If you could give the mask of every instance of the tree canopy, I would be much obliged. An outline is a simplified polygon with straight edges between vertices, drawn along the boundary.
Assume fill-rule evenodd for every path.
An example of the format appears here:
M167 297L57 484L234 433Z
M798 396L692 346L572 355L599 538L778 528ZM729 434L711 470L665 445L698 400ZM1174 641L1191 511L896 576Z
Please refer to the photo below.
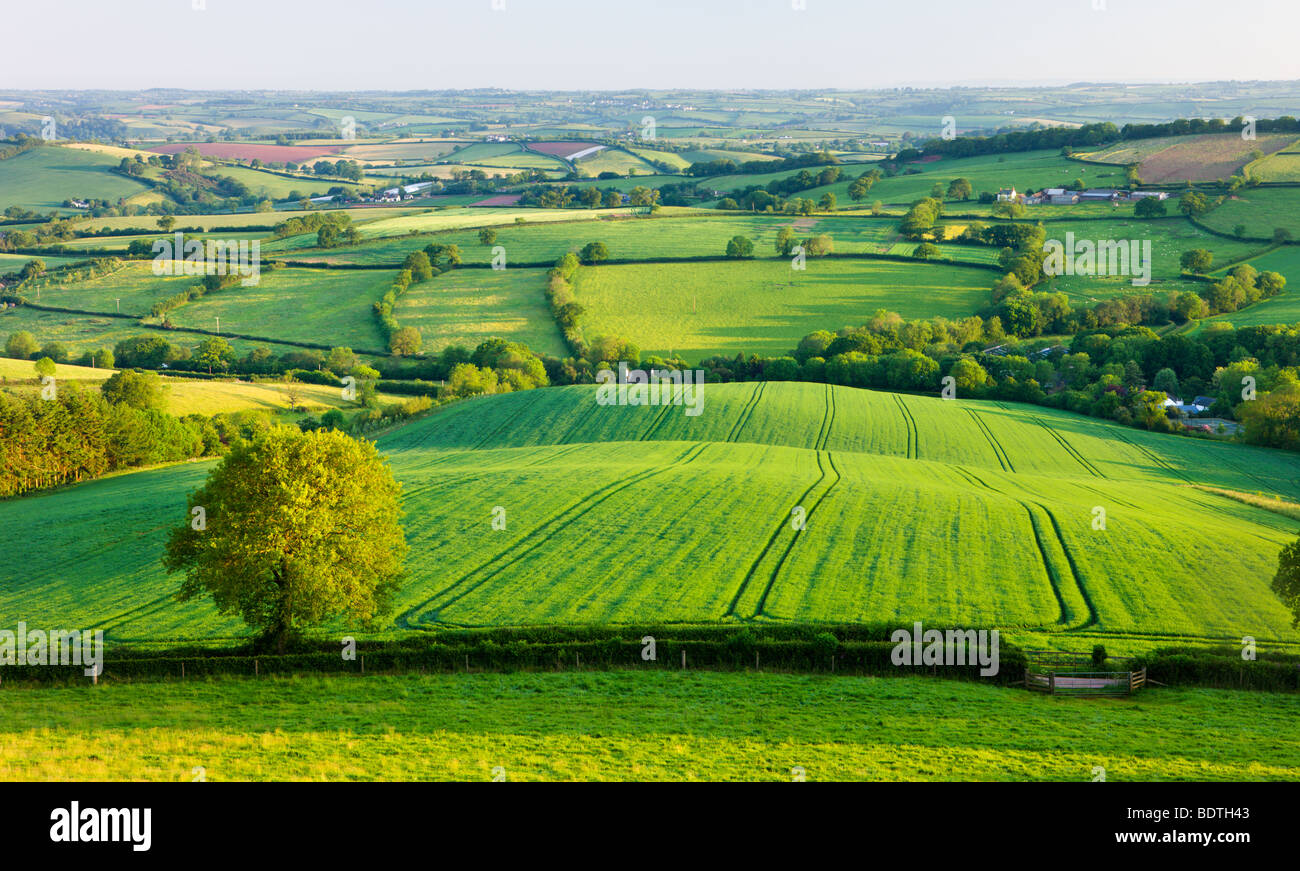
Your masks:
M168 571L186 573L177 598L184 601L210 594L221 614L238 614L282 653L290 640L304 629L341 617L367 624L386 611L400 582L407 546L400 522L399 485L372 443L329 430L302 431L278 425L232 450L188 500L189 513L171 532L163 562Z

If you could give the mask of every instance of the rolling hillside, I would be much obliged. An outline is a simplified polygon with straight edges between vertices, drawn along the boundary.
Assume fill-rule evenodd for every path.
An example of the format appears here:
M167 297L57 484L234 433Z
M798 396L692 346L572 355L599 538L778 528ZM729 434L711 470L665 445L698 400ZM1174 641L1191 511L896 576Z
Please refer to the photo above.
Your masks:
M1297 640L1286 612L1268 589L1278 550L1297 531L1296 521L1191 486L1300 496L1294 460L1282 453L1140 432L1062 413L809 384L707 384L702 415L690 418L681 407L599 406L591 386L531 391L458 403L380 439L404 491L410 570L387 633L460 625L586 622L759 620L948 621L1039 631ZM158 567L165 530L184 517L184 497L202 481L208 464L191 464L101 480L0 505L0 523L13 532L14 559L0 573L0 620L103 627L111 640L165 641L236 636L239 622L217 617L207 603L175 604L177 582ZM506 509L506 530L491 529L496 506ZM807 528L794 532L791 511L803 507ZM1106 511L1106 530L1093 528L1098 506Z

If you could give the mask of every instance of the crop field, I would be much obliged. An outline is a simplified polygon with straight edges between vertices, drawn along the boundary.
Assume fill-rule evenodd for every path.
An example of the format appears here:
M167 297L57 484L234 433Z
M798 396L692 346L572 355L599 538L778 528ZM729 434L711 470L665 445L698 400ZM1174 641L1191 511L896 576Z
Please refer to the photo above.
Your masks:
M396 271L380 270L348 271L286 268L262 273L260 284L252 287L236 286L201 298L171 311L168 317L179 326L213 329L220 318L220 330L274 340L279 339L349 346L356 350L385 348L386 343L375 321L372 306L391 286Z
M778 355L787 353L809 332L865 323L877 309L895 310L906 317L967 317L986 302L997 275L992 271L935 264L917 265L888 261L808 260L806 271L794 271L786 260L759 261L599 266L580 270L575 285L577 301L587 310L584 332L589 339L601 335L619 335L638 345L644 353L679 353L691 362L714 354L759 353Z
M406 495L409 580L395 603L391 632L450 625L719 620L937 620L1055 632L1152 633L1191 638L1229 638L1246 626L1260 639L1297 641L1286 611L1267 588L1278 550L1300 527L1290 518L1187 486L1196 483L1228 490L1300 495L1294 462L1283 452L1145 433L1062 412L796 383L706 385L702 415L690 417L680 408L597 406L592 386L529 391L456 404L380 439ZM210 464L196 463L105 479L0 505L0 524L14 531L16 573L0 569L0 622L61 620L101 628L114 641L232 638L240 628L204 604L180 606L168 597L175 584L160 568L161 537L137 534L172 522ZM1230 559L1222 573L1169 572L1171 551L1188 563ZM509 512L508 530L494 532L488 523L497 504ZM807 509L807 529L793 533L789 515L796 504ZM1092 530L1093 508L1107 509L1107 531Z
M1300 777L1300 743L1293 725L1298 712L1295 696L1224 690L1159 690L1135 700L1098 700L1087 705L1006 688L914 678L896 678L627 670L604 673L481 674L223 679L185 683L113 684L34 691L6 690L6 716L0 726L0 780L188 781L196 764L204 767L207 779L491 781L498 766L509 780L680 780L791 781L794 766L805 769L807 780L1021 780L1090 781L1096 764L1105 766L1109 780L1294 780Z
M1258 238L1271 238L1277 228L1287 229L1293 238L1300 239L1300 188L1258 188L1241 191L1201 217L1201 222L1219 232L1236 235L1236 227L1241 226L1246 236Z
M151 190L143 184L111 171L120 163L120 158L91 151L68 149L56 146L43 146L0 162L0 210L12 206L41 211L62 208L63 200L75 197L88 197L113 201Z
M1267 155L1285 148L1297 139L1293 134L1264 134L1251 141L1243 140L1239 132L1229 133L1166 137L1141 140L1086 155L1088 159L1121 164L1140 163L1139 174L1144 183L1158 184L1191 181L1211 181L1226 178L1237 173L1252 160L1251 153L1258 150Z
M394 315L402 326L414 326L420 330L426 351L435 352L449 345L461 345L471 349L486 339L496 337L523 343L535 352L560 357L569 355L545 299L546 271L541 269L476 269L445 272L432 280L411 286L398 302Z

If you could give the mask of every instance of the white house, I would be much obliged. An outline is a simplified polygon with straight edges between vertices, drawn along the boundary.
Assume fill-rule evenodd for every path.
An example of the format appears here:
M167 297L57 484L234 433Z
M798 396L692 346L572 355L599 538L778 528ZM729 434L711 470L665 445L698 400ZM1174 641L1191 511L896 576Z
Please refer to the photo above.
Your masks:
M1000 189L996 196L997 202L1013 202L1017 200L1018 196L1016 189L1013 187L1010 188Z

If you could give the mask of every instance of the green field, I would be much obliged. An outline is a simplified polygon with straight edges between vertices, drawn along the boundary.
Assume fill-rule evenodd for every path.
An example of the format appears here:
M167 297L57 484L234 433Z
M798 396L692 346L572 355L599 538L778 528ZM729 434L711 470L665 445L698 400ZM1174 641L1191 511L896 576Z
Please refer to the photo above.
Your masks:
M1038 632L1209 638L1297 641L1288 613L1268 588L1279 549L1300 527L1293 519L1189 487L1190 483L1297 498L1300 482L1292 456L1281 452L1147 433L1064 413L984 402L942 400L812 384L706 384L703 413L691 418L682 407L598 406L591 386L536 390L455 404L379 439L404 487L409 575L384 634L458 625L792 620L874 622L923 620ZM12 532L12 562L0 571L0 626L21 619L102 628L111 641L213 640L242 634L238 620L218 617L208 602L180 605L170 597L178 582L161 570L162 529L184 514L186 497L212 464L195 463L95 481L0 504L0 524ZM790 521L792 506L805 506L808 527L796 536ZM508 529L490 529L493 506L507 508ZM1107 530L1091 528L1096 506L1107 509Z
M895 219L757 216L742 213L718 212L666 217L608 218L595 223L576 210L568 221L514 225L510 223L495 227L497 237L492 246L480 243L477 229L442 232L434 240L426 237L386 237L354 246L293 254L294 259L327 263L400 264L408 252L422 249L431 242L458 245L465 263L490 263L495 245L505 247L508 263L552 263L567 252L576 252L591 240L605 242L612 259L644 259L723 256L728 240L739 234L753 239L758 257L774 256L776 238L782 227L793 226L800 237L823 233L831 235L837 252L888 253L898 239ZM962 245L961 258L985 258L988 263L996 259L997 249Z
M127 236L90 236L68 240L60 243L70 255L86 249L117 251L125 252L132 242L139 240L150 242L160 239L173 239L174 237L158 229L150 232ZM185 233L185 239L216 240L226 241L233 240L254 239L263 240L270 234L264 230L243 231L239 229L219 232L207 233ZM50 259L42 257L48 265Z
M268 228L300 213L296 210L265 212L242 212L234 214L184 215L176 216L176 228L197 227L206 230L214 228ZM89 218L77 225L79 230L122 229L139 229L142 234L159 233L158 217L144 215L95 218ZM381 220L425 211L424 207L375 207L341 210L329 210L330 214L344 210L354 222Z
M387 345L377 328L371 306L389 288L396 271L380 270L328 270L289 268L262 271L257 286L237 285L208 295L170 311L168 316L179 328L218 329L217 318L221 318L220 331L276 340L339 344L357 348L378 349ZM198 283L196 276L154 276L152 261L123 261L120 268L100 277L40 288L40 304L111 314L119 313L147 317L152 305ZM122 320L113 317L114 326L122 326Z
M376 323L372 306L391 286L396 271L380 270L347 271L286 268L262 273L260 283L254 287L237 286L207 296L169 312L170 319L179 326L214 329L219 317L221 331L267 338L346 346L356 349L383 349L387 344Z
M1300 740L1293 725L1300 705L1295 696L1219 690L1149 690L1139 699L1078 701L1011 689L922 678L872 678L743 673L617 671L605 673L430 675L236 679L4 691L6 717L0 725L0 780L112 780L191 781L200 766L207 780L353 780L490 781L503 769L506 780L683 780L790 781L797 766L808 780L1094 780L1094 765L1105 767L1107 780L1300 780Z
M598 266L579 270L575 286L577 301L588 310L583 328L588 340L601 335L620 335L638 345L644 353L681 353L689 362L716 354L754 353L780 355L788 352L809 332L865 323L878 308L896 311L906 317L966 317L986 303L997 274L991 271L932 264L924 266L887 261L809 259L805 271L794 271L787 260Z
M428 233L472 227L495 227L517 224L520 218L526 223L541 223L554 221L595 220L611 216L626 216L632 213L631 208L623 208L592 210L527 209L484 207L477 208L458 207L435 210L427 210L419 214L368 221L358 227L362 239L381 239L417 233ZM264 251L292 251L316 246L316 233L295 236L263 245Z
M621 148L607 148L595 154L577 161L577 167L592 177L604 172L615 172L621 175L653 175L658 173L657 169L635 153Z
M394 314L402 326L415 326L421 331L425 352L436 352L449 345L461 345L471 349L486 339L496 337L524 343L536 353L564 357L569 355L545 299L546 275L542 269L475 269L446 272L429 281L411 286L399 300Z
M0 162L0 210L12 206L36 210L62 209L64 199L89 197L114 201L151 190L147 186L111 171L120 163L120 158L95 152L44 145Z
M32 255L0 253L0 274L19 271L26 263L34 259L39 259L49 268L76 262L82 259L74 256L66 257L43 255Z
M1151 274L1153 279L1175 279L1182 274L1180 258L1185 251L1198 248L1209 250L1213 256L1212 270L1229 262L1261 252L1266 246L1262 243L1227 239L1205 231L1185 219L1147 220L1131 218L1114 220L1054 221L1045 225L1047 238L1065 244L1067 231L1073 233L1077 244L1084 240L1098 243L1116 241L1127 244L1133 240L1152 242Z
M1279 272L1287 278L1287 288L1280 295L1251 305L1239 311L1213 316L1200 322L1198 329L1204 329L1207 325L1219 322L1230 323L1239 328L1253 325L1300 324L1300 246L1284 246L1246 261L1260 271L1270 270Z
M301 196L323 195L332 187L355 189L359 184L335 178L327 178L306 176L295 178L291 178L274 173L245 167L216 164L205 167L204 172L211 176L223 176L232 178L246 185L253 194L276 200L286 199L295 191Z
M177 416L196 414L208 415L249 410L262 410L281 416L285 422L296 423L301 414L289 410L288 398L283 384L269 381L254 382L215 380L197 380L169 377L163 383L167 412ZM341 408L349 412L357 409L357 403L343 399L340 388L324 385L298 384L299 408L318 414L331 408ZM32 361L0 357L0 383L7 389L37 389L39 385ZM54 371L57 381L103 382L117 371L59 363ZM380 393L382 401L393 401L400 398Z
M1293 183L1300 182L1300 151L1290 150L1283 150L1267 156L1248 165L1247 173L1250 178L1262 182L1282 182Z
M1223 233L1235 234L1237 225L1243 225L1245 235L1258 238L1272 238L1275 229L1282 228L1289 230L1293 238L1300 239L1300 188L1253 188L1238 192L1235 199L1227 199L1219 206L1200 218L1201 222L1215 230Z
M692 162L686 155L675 152L643 147L628 147L629 151L645 159L665 163L679 170L685 170Z
M871 189L863 202L869 204L877 200L890 204L905 204L930 195L933 184L939 182L946 186L950 180L960 177L969 178L976 193L1013 186L1020 190L1068 185L1076 179L1083 179L1088 187L1116 186L1124 181L1123 169L1091 166L1063 158L1057 151L1033 151L1013 154L937 160L933 162L908 164L905 172L891 178L882 178ZM835 184L798 192L792 196L817 199L825 192L834 192L841 207L853 205L847 190L853 179L870 168L860 164L841 165L841 177ZM752 185L765 185L772 180L797 174L799 170L762 174L742 174L703 179L701 186L725 191ZM977 205L973 203L949 203L949 212L968 211L967 207ZM811 167L807 170L815 175L823 167Z
M503 166L535 166L541 168L564 169L564 161L536 152L525 152L519 144L511 142L499 143L475 142L455 150L444 156L447 162Z
M22 306L0 311L0 336L5 337L16 331L30 331L42 345L52 341L65 343L74 357L84 352L105 348L112 349L117 342L139 335L161 335L173 344L192 349L205 339L204 335L183 330L173 330L163 333L143 327L135 319L48 311ZM232 347L241 356L260 346L270 347L277 355L302 348L262 341L252 342L227 337Z

